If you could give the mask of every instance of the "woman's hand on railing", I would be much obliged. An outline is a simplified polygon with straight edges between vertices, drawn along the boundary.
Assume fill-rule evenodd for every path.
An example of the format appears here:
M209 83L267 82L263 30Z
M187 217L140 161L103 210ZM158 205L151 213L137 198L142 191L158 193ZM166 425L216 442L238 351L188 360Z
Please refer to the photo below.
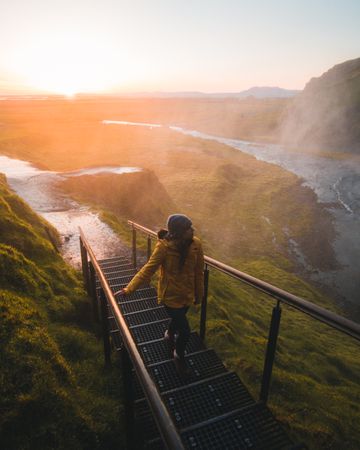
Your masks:
M127 293L125 288L123 288L119 290L114 293L115 298L118 295L125 296Z

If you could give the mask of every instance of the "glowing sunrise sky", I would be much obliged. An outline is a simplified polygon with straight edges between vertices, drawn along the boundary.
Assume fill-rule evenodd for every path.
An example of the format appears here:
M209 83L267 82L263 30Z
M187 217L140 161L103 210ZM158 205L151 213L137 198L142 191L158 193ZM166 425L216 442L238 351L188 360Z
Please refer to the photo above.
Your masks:
M291 89L301 89L311 77L320 75L334 65L360 56L360 0L245 0L3 0L0 4L0 93L19 93L39 90L69 94L77 92L190 91L215 92L237 92L253 86L278 86Z

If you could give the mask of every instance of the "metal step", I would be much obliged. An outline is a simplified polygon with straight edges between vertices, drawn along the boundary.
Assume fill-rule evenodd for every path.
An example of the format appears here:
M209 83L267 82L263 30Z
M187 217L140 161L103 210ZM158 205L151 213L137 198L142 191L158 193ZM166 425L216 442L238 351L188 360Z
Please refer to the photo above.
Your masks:
M141 300L137 300L127 301L120 303L119 304L121 311L125 314L131 313L133 312L142 311L148 308L151 309L156 307L160 305L158 304L157 300L157 297L155 296L156 297L151 297Z
M176 370L171 347L164 337L169 321L165 308L157 303L156 290L150 286L146 286L127 296L117 296L116 300L125 319L143 360L160 393L167 408L179 430L185 448L199 450L244 450L253 449L274 450L291 449L292 442L264 404L256 404L238 376L233 372L228 372L220 359L213 350L205 348L197 332L192 332L187 346L185 358L191 374L185 379L179 377ZM139 447L150 450L162 450L164 446L135 372L133 385L135 401L134 407L137 424L136 431ZM103 260L99 262L113 292L125 287L137 272L128 259L116 257ZM122 349L122 338L111 308L108 306L108 318L111 340L117 350ZM101 289L97 280L97 293Z
M106 278L109 284L111 285L111 283L115 281L123 278L127 276L134 276L137 272L133 269L127 269L122 272L118 272L118 273L111 276L108 276L106 273ZM97 287L100 286L100 280L96 280L96 285Z
M125 276L120 278L115 282L110 282L109 284L113 292L114 292L127 286L127 285L131 280L134 277L132 276ZM100 286L95 289L100 290L101 288Z
M157 296L156 289L150 286L146 286L138 289L134 292L125 296L117 296L116 300L117 299L118 303L123 303L128 301L145 299L151 297L155 297Z
M216 417L225 413L249 406L254 405L255 401L251 396L236 374L233 372L222 374L212 378L162 394L162 396L178 428L183 428Z
M115 271L119 270L119 271L123 270L123 268L128 266L129 264L128 260L123 262L115 262L107 265L101 269L105 274ZM129 268L133 268L135 269L133 265Z
M124 317L127 322L128 326L133 326L138 325L145 324L169 318L168 314L163 306L158 306L158 305L154 308L150 309L150 308L139 312L135 312L129 313L124 315Z
M255 402L247 391L243 386L235 373L226 373L191 385L180 388L162 395L168 410L173 417L174 423L179 430L188 426L201 423L211 418L217 417L225 412L235 411L242 407L246 407L250 405L255 405ZM144 430L144 438L146 441L155 439L159 434L149 406L145 398L135 401L135 408ZM235 386L234 395L235 397L232 401L231 388ZM241 385L240 391L238 385Z
M186 361L190 371L190 376L185 379L181 378L177 373L174 361L171 360L147 366L153 378L159 388L160 392L164 392L173 389L207 378L214 376L227 371L220 359L213 350L205 350L185 356Z
M135 270L132 264L123 264L119 266L115 269L113 268L103 269L103 273L104 273L106 277L119 276L125 271L128 270Z
M105 269L112 265L127 263L129 263L129 261L127 258L119 256L116 257L99 260L98 263L102 269Z
M285 450L292 446L292 442L267 408L259 403L255 405L239 410L191 427L189 427L181 432L181 436L186 448L194 449L221 450L225 449L230 450L247 450L251 449L262 450Z
M136 343L139 344L145 342L152 341L158 339L163 338L166 328L167 330L168 324L170 319L165 319L151 323L144 325L137 325L129 328L132 334Z
M138 345L138 349L146 365L147 364L152 364L160 362L165 360L172 359L172 353L169 344L164 338L152 342L148 342ZM188 354L200 351L205 349L204 345L199 336L196 332L192 332L190 335L189 341L186 347L186 353Z

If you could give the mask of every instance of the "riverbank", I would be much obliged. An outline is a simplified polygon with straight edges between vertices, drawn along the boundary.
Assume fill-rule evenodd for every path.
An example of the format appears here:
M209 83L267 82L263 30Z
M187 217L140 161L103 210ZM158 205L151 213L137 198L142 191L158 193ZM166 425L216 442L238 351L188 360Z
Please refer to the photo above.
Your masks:
M83 229L98 259L110 257L121 254L127 254L129 250L109 226L99 219L98 214L92 212L90 208L80 204L64 194L58 185L66 179L100 173L112 173L116 174L129 173L134 173L140 169L131 167L102 167L87 169L64 173L42 170L32 165L28 162L0 156L0 171L6 175L9 186L33 209L57 229L61 238L61 252L65 261L78 269L82 266L79 250L79 226Z

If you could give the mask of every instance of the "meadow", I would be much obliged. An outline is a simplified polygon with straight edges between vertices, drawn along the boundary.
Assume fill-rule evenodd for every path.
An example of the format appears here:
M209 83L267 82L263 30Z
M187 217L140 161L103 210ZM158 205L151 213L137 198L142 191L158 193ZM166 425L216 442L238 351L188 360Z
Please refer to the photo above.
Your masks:
M332 248L335 233L328 213L317 202L313 191L301 185L301 180L276 166L258 161L254 158L222 145L181 135L166 128L155 129L102 124L103 119L156 123L172 114L158 105L158 114L150 100L96 101L89 99L80 101L8 102L0 112L1 131L0 146L1 153L31 161L44 168L61 171L104 165L140 166L144 172L124 176L108 175L86 176L69 179L62 186L65 192L80 201L91 205L103 214L103 218L125 239L130 239L125 221L130 218L154 229L163 226L169 212L180 211L192 217L197 233L203 238L206 253L239 269L341 314L345 314L330 294L309 283L308 274L302 270L289 244L290 238L298 242L308 262L309 270L333 269L337 267ZM306 441L311 449L357 448L360 437L360 390L358 377L360 366L358 347L353 341L285 307L283 313L270 405L278 418L301 440ZM258 393L272 303L262 295L219 275L211 274L207 342L220 353L228 367L237 371L256 397ZM261 136L254 123L253 136ZM192 318L194 327L198 319L195 312ZM163 101L172 112L170 101Z

